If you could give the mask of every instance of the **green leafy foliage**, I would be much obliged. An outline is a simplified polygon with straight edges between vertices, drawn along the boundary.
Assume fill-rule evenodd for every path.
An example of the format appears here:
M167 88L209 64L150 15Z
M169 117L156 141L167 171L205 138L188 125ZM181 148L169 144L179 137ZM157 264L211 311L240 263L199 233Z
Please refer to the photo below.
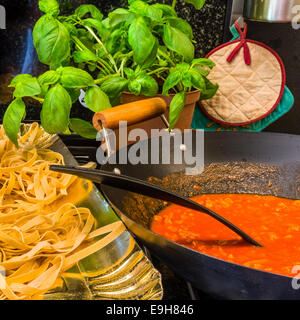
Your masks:
M162 12L164 17L177 17L177 13L176 13L175 9L168 5L157 3L156 3L151 6L154 8L156 8L161 10Z
M155 96L158 92L158 85L156 81L150 76L146 74L141 74L136 77L136 78L129 82L128 88L130 92L131 92L136 95L142 94L143 95L151 97Z
M30 77L32 78L23 78L23 80L22 81L18 81L16 84L14 92L14 97L19 98L38 95L41 93L41 88L39 84L37 79L34 77Z
M163 11L158 7L156 6L150 5L142 1L138 0L136 1L134 1L130 6L130 11L135 13L135 14L150 18L151 19L155 21L160 21L163 15Z
M210 82L207 77L214 64L211 60L203 58L194 58L193 32L189 23L178 16L175 10L176 0L172 0L172 6L145 0L128 0L128 8L117 8L104 17L102 13L95 5L85 4L79 6L69 15L60 15L59 0L39 0L39 6L44 15L36 22L33 32L33 40L40 61L49 66L49 70L36 78L28 74L18 75L12 81L9 87L14 87L14 102L8 107L4 123L9 136L15 143L20 123L26 113L22 97L31 97L41 103L41 124L47 132L70 134L70 129L87 138L95 138L95 132L92 125L80 119L69 119L70 111L73 103L78 100L81 90L85 91L85 101L89 109L96 113L119 104L121 94L128 91L136 95L154 96L159 93L166 95L175 94L170 110L170 127L174 127L181 113L185 100L186 93L192 90L201 90L203 99L208 99L216 93L218 85ZM200 9L205 0L185 0Z
M77 68L71 67L64 67L61 72L61 84L66 88L83 88L91 86L95 85L94 84L94 80L91 75L87 72L83 70Z
M158 48L159 44L158 46L158 41L159 40L155 39L155 43L152 49L152 50L149 55L144 61L142 65L143 69L145 69L151 66L154 62L156 60Z
M212 98L216 93L219 87L219 85L218 84L214 84L206 78L205 79L205 84L206 88L201 94L200 100L206 100Z
M21 99L15 99L8 107L4 115L3 121L3 125L5 130L5 132L9 139L17 146L18 146L18 138L17 140L20 124L24 116L26 107L24 103Z
M16 76L15 76L11 82L9 86L10 87L14 87L18 84L17 83L26 81L26 79L29 80L27 79L32 79L32 75L28 74L21 74Z
M41 123L46 132L52 134L60 132L64 132L68 129L69 125L69 117L72 104L71 98L69 94L64 87L59 84L54 85L47 93L43 104L41 114L40 112Z
M93 5L85 4L84 5L80 5L75 11L75 14L78 15L79 18L83 18L84 17L88 14L90 14L91 17L100 21L102 20L103 16L103 15L97 7Z
M134 54L134 60L137 64L142 65L147 59L151 54L154 47L156 43L155 38L151 32L150 28L147 25L142 17L139 17L132 23L129 29L128 34L128 39L129 43L133 50Z
M66 88L66 89L70 96L72 101L72 103L74 103L79 99L81 91L80 93L80 89L78 89Z
M175 126L177 122L184 107L186 98L186 92L184 91L177 93L172 100L170 106L169 125L169 130L173 129Z
M102 83L101 88L101 90L105 92L110 98L112 98L119 95L126 87L127 89L128 81L128 80L124 78L120 77L113 77L109 79L108 79Z
M81 119L75 118L71 118L70 121L70 129L74 132L85 138L90 139L96 139L97 133L92 124L88 122Z
M171 72L164 83L163 88L163 95L167 95L169 90L177 85L181 79L181 72L178 70L173 70L175 71Z
M109 38L107 42L106 43L106 47L108 51L112 54L114 54L119 51L120 47L120 46L124 45L124 41L125 31L122 29L116 29L111 33Z
M205 58L197 58L192 61L192 65L201 66L205 66L211 69L215 66L215 64L212 60Z
M88 89L85 95L85 102L89 109L93 111L94 112L98 112L106 109L111 108L111 106L109 98L99 87L93 86Z
M81 22L83 26L94 28L101 37L105 40L109 37L109 33L108 32L104 26L102 22L96 19L91 18L87 18L87 19L82 20L82 22Z
M165 44L170 50L174 51L180 55L184 56L183 57L186 62L190 62L193 60L194 56L194 47L191 41L188 36L178 29L173 27L169 25L164 25L164 30L163 39Z
M122 23L132 21L130 20L134 19L135 15L130 12L129 11L129 10L121 8L117 8L117 9L108 14L109 20L109 27L114 27Z
M188 22L183 19L175 17L170 17L169 19L168 17L168 22L169 22L171 26L179 30L185 34L186 35L187 35L190 40L193 39L193 32L192 28Z
M95 62L98 60L98 56L90 50L86 49L87 50L79 51L74 51L73 54L74 62L79 63L92 61Z
M58 15L60 11L59 9L59 5L57 1L55 0L40 0L39 3L39 7L41 11L47 14L54 15L52 16L56 16Z
M56 71L52 70L46 72L45 73L38 77L38 81L41 86L44 85L50 85L55 84L60 80L60 76Z
M205 0L183 0L186 2L191 4L198 10L200 10L203 6L205 4Z
M41 62L50 66L58 66L62 64L62 62L68 58L70 54L70 38L69 33L65 26L52 16L46 14L39 19L36 24L33 30L33 39L34 45L37 51L39 59Z
M196 69L192 69L189 71L191 78L191 86L197 89L202 90L206 90L206 86L205 81L202 75Z

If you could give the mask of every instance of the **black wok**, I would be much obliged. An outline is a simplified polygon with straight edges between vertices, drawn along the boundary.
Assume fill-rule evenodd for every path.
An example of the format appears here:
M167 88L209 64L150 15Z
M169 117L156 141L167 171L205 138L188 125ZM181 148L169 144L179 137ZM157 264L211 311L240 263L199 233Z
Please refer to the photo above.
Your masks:
M193 179L200 183L201 189L198 193L246 193L269 194L296 199L300 197L300 136L269 133L248 133L218 132L216 133L205 133L205 165L207 169L203 179L197 180L200 177L188 177L182 174L172 180L169 188L184 194L186 191L183 183L173 183L180 176L181 181L186 181L186 189ZM134 209L127 206L128 201L136 201L135 195L122 190L106 186L101 186L102 192L110 204L132 233L154 254L179 275L203 291L221 298L232 299L300 299L300 290L293 289L291 277L283 276L257 270L221 260L195 251L168 240L154 233L149 230L152 216L161 208L160 204L155 205L155 200L151 200L154 206L147 204L142 212L138 206ZM152 177L161 178L184 170L187 164L177 165L149 165L141 164L133 165L129 163L125 165L106 164L102 166L103 170L113 171L117 167L123 174L141 179ZM142 142L148 144L148 157L150 157L150 141L146 140ZM171 158L176 151L171 146ZM192 149L196 147L196 142L194 138ZM191 134L195 136L194 130Z

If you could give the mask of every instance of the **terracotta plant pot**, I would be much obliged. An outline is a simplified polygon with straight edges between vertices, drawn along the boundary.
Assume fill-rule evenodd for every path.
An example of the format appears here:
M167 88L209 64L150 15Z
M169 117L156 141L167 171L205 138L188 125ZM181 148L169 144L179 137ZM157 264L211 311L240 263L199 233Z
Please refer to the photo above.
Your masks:
M187 93L186 100L186 104L181 114L180 118L175 127L176 128L182 130L190 128L194 112L195 104L200 98L200 90ZM165 129L166 127L160 116L157 116L148 120L140 122L132 122L136 124L129 125L127 129L128 133L132 130L137 128L141 128L147 132L147 137L150 138L154 134L150 129ZM134 103L135 102L147 99L151 99L145 96L137 96L130 93L123 93L121 96L120 105L132 103L137 107ZM164 114L168 120L169 114L169 106L174 96L174 94L167 97L158 94L155 98L162 98L165 102L163 110L166 110ZM109 110L113 111L112 108L95 114L93 120L94 127L98 130L100 130L100 127L97 121L102 118L102 114L106 113L106 117L111 117L111 113ZM114 126L113 130L114 130L116 137L116 148L117 150L126 146L126 145L134 143L133 141L125 141L122 139L122 143L119 139L119 130ZM149 110L148 108L151 104L149 100L150 105L141 104L139 107L139 112L136 111L136 114L142 112L144 116L141 118L147 119L149 118L147 114ZM131 111L127 110L129 112L122 116L122 112L120 112L120 118L118 121L124 120L128 116ZM114 114L113 118L117 117L116 116L116 112L111 112ZM144 108L147 107L143 112L140 108ZM157 113L153 113L152 116L156 114L161 114L161 112ZM136 117L131 115L130 117ZM156 109L157 106L153 108Z
M191 91L186 94L186 102L185 106L177 123L175 127L181 130L187 129L191 127L192 120L194 112L195 104L200 98L201 93L199 89L195 91ZM165 128L164 124L160 117L156 117L156 118L145 121L134 127L139 127L149 131L149 129L158 129ZM121 94L120 104L124 104L132 102L139 100L149 99L150 98L142 95L137 96L131 93L125 93L127 92ZM166 119L170 118L169 117L169 107L172 100L175 94L171 94L167 97L160 94L155 96L161 98L167 103L167 110L165 114Z

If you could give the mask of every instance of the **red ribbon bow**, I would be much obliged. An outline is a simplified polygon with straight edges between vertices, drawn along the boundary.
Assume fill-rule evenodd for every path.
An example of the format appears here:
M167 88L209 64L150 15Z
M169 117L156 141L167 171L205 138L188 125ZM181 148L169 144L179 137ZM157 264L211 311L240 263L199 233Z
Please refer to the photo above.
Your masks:
M244 48L244 60L247 65L250 65L251 63L251 58L250 51L248 46L246 37L247 31L247 25L245 22L244 30L243 32L237 22L235 22L236 29L237 29L241 37L241 39L239 43L236 48L232 51L230 55L228 56L227 61L228 62L230 63L236 56L242 47Z

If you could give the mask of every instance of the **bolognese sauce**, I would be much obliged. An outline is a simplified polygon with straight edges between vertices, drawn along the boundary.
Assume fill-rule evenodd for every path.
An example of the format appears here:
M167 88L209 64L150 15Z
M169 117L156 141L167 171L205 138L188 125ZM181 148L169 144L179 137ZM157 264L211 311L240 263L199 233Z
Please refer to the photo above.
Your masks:
M292 268L296 265L300 265L300 200L294 200L272 196L241 194L208 194L196 196L191 199L220 214L237 226L264 246L261 248L250 245L225 226L206 214L176 205L170 205L153 218L151 227L152 231L168 239L208 255L245 266L288 276L292 276Z

